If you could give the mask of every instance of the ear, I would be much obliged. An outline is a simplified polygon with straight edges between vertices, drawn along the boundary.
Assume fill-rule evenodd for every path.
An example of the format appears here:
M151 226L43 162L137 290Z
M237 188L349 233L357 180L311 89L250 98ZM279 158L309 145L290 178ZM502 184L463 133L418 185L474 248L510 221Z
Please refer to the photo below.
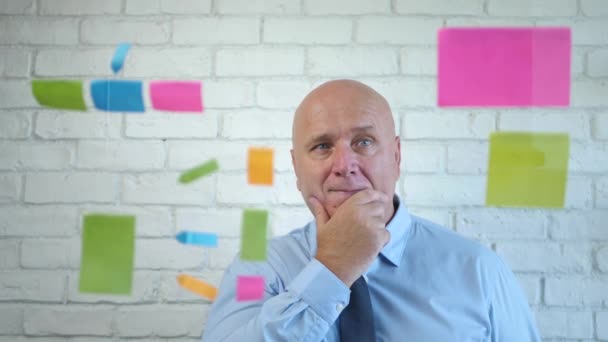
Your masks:
M395 154L395 162L397 174L397 178L399 178L400 173L401 153L401 149L400 138L401 137L397 136L395 138L395 147L396 145Z
M296 181L297 189L301 192L300 182L300 178L298 176L298 170L296 166L296 162L293 149L290 150L292 164L294 171L296 175Z

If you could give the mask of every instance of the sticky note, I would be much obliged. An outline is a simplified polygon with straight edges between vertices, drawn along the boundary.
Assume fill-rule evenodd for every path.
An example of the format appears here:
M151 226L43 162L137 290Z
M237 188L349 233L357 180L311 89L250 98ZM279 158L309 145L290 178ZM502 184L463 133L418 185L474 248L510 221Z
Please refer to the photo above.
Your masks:
M570 101L571 32L569 28L552 27L550 28L447 28L439 30L438 105L443 106L568 106Z
M216 159L213 159L193 168L182 173L178 181L183 184L187 184L218 170L219 169L219 165Z
M152 81L149 86L150 90L150 96L153 108L157 110L167 111L188 112L202 112L203 108L201 89L201 82L197 81Z
M122 68L128 52L132 44L128 43L122 43L117 46L117 47L111 61L111 68L115 74L116 73L119 72Z
M135 216L124 216L91 214L84 216L83 224L81 268L80 269L79 288L81 292L113 294L129 294L131 290L134 255L135 223Z
M248 150L248 180L249 184L260 185L273 185L273 150L269 148L261 148L253 147Z
M129 80L93 80L91 83L91 93L95 107L100 110L115 112L144 112L142 89L142 82Z
M180 242L186 244L202 246L207 247L217 247L218 243L218 239L217 234L211 233L198 232L184 231L177 234L176 239Z
M266 260L268 212L265 210L245 209L242 218L241 245L241 252L240 257L242 260L257 261L261 261Z
M237 276L237 301L250 301L259 300L263 299L265 282L264 278L260 276Z
M86 106L83 96L82 81L64 80L32 80L32 89L34 97L40 105L53 108L86 111Z
M569 147L569 138L567 134L547 133L500 132L491 134L490 140L489 163L487 186L486 204L494 206L529 207L560 208L564 206L568 167Z
M186 274L181 274L177 276L177 281L179 285L185 289L201 296L212 301L217 297L217 288L205 282Z

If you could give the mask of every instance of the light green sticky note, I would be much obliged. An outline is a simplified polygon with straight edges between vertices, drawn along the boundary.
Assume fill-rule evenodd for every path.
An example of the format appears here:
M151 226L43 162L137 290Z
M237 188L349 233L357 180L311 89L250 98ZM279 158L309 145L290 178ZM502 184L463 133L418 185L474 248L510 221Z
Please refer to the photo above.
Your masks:
M53 108L86 111L86 106L83 97L82 81L66 80L32 80L32 88L33 94L39 104L45 106Z
M266 261L268 212L264 210L244 209L242 220L241 243L241 252L240 256L242 260L257 261Z
M135 216L125 216L92 214L84 216L82 242L82 251L79 288L81 292L113 294L130 294L131 290L134 255L135 227Z
M207 175L218 170L219 169L219 165L216 159L211 160L206 162L198 166L186 171L182 173L178 181L183 184L187 184L199 178Z
M569 146L569 138L567 134L547 133L499 132L492 134L490 138L490 151L486 200L486 204L496 206L526 207L560 208L564 206L568 168Z

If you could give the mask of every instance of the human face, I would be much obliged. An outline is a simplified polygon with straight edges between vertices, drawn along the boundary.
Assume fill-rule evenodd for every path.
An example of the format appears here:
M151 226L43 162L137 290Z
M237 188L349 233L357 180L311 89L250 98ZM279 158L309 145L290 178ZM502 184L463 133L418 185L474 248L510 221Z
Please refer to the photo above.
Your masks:
M298 109L294 123L292 158L297 178L297 186L309 206L308 199L312 196L319 200L331 217L342 203L357 192L366 189L372 189L382 192L392 199L399 174L400 152L400 142L394 133L394 125L390 109L383 98L365 86L361 88L356 87L343 90L339 87L311 94ZM387 212L393 213L391 200Z

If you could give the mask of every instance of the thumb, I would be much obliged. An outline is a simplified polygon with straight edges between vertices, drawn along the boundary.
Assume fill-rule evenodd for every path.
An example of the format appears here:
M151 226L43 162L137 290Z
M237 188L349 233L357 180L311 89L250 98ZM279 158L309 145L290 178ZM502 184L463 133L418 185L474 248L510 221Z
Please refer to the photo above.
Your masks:
M329 219L329 216L325 209L319 200L313 196L311 196L308 200L310 207L311 210L317 222L317 227L320 226L325 225Z

